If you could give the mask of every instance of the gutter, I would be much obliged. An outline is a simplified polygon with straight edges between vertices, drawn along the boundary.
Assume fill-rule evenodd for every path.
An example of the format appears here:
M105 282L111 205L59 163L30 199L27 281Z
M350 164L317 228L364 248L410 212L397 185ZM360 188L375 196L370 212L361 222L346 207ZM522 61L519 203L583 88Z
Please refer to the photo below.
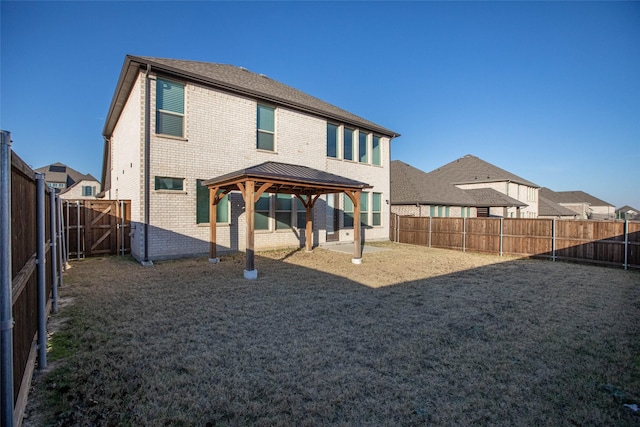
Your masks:
M143 266L150 266L154 264L149 259L149 229L150 209L149 205L150 199L150 113L150 102L151 98L150 93L150 79L151 65L147 64L145 79L145 120L144 151L144 257L142 263Z

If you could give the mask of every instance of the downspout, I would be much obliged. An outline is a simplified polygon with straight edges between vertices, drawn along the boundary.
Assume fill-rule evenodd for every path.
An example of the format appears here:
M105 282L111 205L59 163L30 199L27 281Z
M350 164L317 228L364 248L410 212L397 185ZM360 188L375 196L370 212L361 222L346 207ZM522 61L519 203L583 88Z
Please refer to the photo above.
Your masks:
M141 265L148 266L153 265L149 258L149 235L150 209L149 205L150 201L150 186L149 182L150 178L150 102L150 77L151 65L147 64L145 79L145 132L144 163L144 247L144 258Z
M9 132L1 130L0 151L0 277L0 341L1 345L0 352L1 365L0 369L1 413L0 425L12 426L14 414L13 361L13 329L12 306L11 218L11 137Z

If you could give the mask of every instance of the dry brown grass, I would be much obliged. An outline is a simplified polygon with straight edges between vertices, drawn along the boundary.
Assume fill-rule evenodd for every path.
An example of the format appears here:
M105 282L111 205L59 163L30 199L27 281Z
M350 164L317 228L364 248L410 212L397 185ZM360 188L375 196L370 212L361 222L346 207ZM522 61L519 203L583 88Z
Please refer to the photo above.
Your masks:
M75 301L57 316L69 319L52 338L52 352L64 354L49 373L37 375L29 409L30 422L63 425L524 425L635 425L640 418L622 404L635 403L640 392L640 273L615 269L472 254L387 243L389 251L365 255L363 266L351 265L350 256L317 248L313 253L281 250L258 254L258 281L242 279L243 255L225 256L217 266L200 259L159 262L147 269L127 258L91 259L73 263L60 294Z

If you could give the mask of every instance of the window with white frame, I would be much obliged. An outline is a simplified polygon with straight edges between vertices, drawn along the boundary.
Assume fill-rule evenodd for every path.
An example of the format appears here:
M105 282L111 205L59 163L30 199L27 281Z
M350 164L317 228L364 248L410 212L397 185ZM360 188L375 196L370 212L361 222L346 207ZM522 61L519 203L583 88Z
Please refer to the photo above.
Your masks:
M82 186L82 196L87 197L94 196L96 187L94 186Z
M349 128L345 127L343 131L343 159L348 160L354 161L354 130Z
M295 196L296 204L296 224L299 229L304 229L306 226L306 209L304 205L301 200L296 197Z
M368 163L368 140L369 142L368 134L360 130L358 135L359 141L358 148L359 146L358 154L360 163Z
M157 176L155 178L155 190L181 191L185 190L184 189L184 178L165 177Z
M372 139L372 164L380 166L382 164L381 161L381 150L380 137L373 134Z
M369 210L369 192L361 192L360 203L360 221L362 226L366 226L370 225L368 216Z
M343 193L343 225L345 228L349 228L353 227L354 223L354 206L352 201L350 197Z
M269 230L269 224L270 202L270 195L263 193L260 197L255 203L254 226L254 230Z
M156 81L156 133L178 137L184 137L184 84L158 78Z
M536 201L536 189L532 187L527 187L527 201Z
M339 126L335 125L336 124L327 123L327 157L338 158L338 144L339 138L338 136Z
M287 194L275 194L275 210L276 230L288 229L292 228L292 199L291 195Z
M381 226L382 210L382 194L374 192L372 195L372 221L371 226Z
M196 203L196 224L209 224L210 206L210 199L209 188L203 185L202 184L203 180L196 180L196 194L197 198ZM216 223L229 223L230 211L229 195L227 193L219 202L216 207Z
M275 109L272 107L259 104L257 106L257 148L261 150L275 151Z

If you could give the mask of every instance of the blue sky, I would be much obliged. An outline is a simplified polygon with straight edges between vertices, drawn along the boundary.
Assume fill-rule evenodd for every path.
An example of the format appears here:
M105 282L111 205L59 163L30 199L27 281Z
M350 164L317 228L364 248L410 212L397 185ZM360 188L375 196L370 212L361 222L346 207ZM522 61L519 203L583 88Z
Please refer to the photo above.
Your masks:
M100 179L103 144L101 133L125 54L229 63L266 75L402 134L392 142L392 156L427 172L469 153L538 184L557 191L582 190L617 206L630 205L640 209L640 2L15 2L1 0L0 127L12 132L13 148L30 166L38 167L59 161Z

